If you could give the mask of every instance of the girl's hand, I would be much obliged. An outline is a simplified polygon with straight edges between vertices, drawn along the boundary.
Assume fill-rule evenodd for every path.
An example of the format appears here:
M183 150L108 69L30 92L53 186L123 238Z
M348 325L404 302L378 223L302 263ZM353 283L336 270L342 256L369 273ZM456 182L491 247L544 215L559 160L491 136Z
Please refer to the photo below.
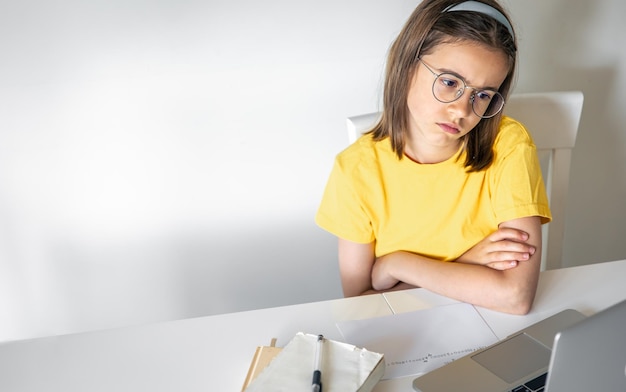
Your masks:
M529 237L528 233L514 228L501 227L495 232L491 234L475 245L458 258L456 261L462 263L483 265L498 270L505 270L517 267L519 263L528 260L537 251L535 247L526 243Z

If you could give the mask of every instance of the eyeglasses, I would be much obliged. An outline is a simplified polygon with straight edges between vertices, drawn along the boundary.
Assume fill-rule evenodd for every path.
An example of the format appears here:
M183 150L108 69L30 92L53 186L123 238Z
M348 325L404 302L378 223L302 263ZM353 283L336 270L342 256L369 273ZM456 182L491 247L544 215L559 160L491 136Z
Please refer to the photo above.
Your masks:
M473 111L478 117L485 118L490 118L498 114L503 108L505 101L502 95L497 91L489 89L479 89L467 85L464 79L451 73L446 72L438 74L434 71L420 58L419 60L435 77L432 88L432 92L434 96L439 102L446 103L454 102L462 97L466 89L473 90L470 99Z

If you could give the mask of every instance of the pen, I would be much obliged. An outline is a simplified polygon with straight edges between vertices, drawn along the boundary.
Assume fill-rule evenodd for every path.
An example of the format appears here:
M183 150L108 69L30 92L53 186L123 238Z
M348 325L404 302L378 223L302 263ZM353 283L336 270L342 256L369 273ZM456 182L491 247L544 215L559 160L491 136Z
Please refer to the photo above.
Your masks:
M315 361L315 366L313 374L312 383L312 392L322 392L321 371L324 337L320 334L317 338L316 350Z

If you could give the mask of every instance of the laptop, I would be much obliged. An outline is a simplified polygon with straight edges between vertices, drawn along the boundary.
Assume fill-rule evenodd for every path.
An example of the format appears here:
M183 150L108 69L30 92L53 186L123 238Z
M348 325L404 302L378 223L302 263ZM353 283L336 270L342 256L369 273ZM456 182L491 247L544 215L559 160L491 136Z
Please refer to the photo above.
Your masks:
M626 300L587 318L579 312L569 309L556 314L516 333L497 343L468 355L413 380L414 391L425 392L457 391L472 392L528 392L532 391L555 392L588 391L626 392Z

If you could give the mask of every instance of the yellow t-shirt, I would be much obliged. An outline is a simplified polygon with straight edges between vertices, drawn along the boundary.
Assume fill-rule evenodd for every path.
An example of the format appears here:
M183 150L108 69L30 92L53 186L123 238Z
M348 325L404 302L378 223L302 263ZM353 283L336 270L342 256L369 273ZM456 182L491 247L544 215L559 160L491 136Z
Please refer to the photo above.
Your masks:
M484 171L468 173L463 165L465 158L464 151L443 162L435 164L419 164L407 158L399 159L392 149L388 138L378 142L373 141L371 135L364 135L337 156L316 217L316 224L340 238L359 243L376 242L375 253L379 256L401 250L413 252L436 259L447 261L453 260L498 228L499 223L527 216L540 216L543 224L552 220L535 146L530 135L520 123L504 116L494 144L495 157L491 166Z

